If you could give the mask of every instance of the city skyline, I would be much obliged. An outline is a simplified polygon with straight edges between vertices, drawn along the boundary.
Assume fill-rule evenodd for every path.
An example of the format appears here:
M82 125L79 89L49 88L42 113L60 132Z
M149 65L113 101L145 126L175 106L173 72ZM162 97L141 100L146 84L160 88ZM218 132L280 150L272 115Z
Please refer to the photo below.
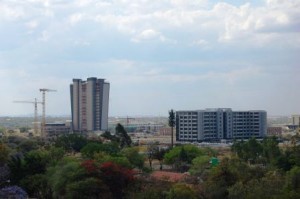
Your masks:
M13 100L24 100L43 99L38 88L51 88L59 92L47 94L46 115L71 115L69 85L73 78L85 79L89 77L103 78L110 83L110 99L109 116L144 116L167 116L170 109L179 110L199 110L205 108L229 107L235 110L267 110L268 116L281 115L289 116L300 113L299 99L300 49L300 2L296 0L285 1L273 0L236 1L232 0L214 1L173 0L155 1L122 0L118 1L80 0L71 1L63 0L27 0L22 2L3 0L0 4L0 77L2 81L0 88L1 95L0 116L8 116L33 114L33 106L23 104L14 104Z

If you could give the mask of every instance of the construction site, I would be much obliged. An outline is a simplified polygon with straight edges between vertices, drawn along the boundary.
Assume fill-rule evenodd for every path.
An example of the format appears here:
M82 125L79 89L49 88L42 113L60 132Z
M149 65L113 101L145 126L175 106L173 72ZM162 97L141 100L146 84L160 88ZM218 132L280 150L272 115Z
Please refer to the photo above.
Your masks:
M32 123L32 131L28 132L30 133L30 136L34 136L45 137L47 136L47 132L46 115L46 93L49 92L56 92L56 90L52 89L44 88L40 88L39 91L41 92L42 96L42 101L40 101L36 98L35 97L33 101L27 100L17 100L13 101L13 103L28 104L29 104L33 105L34 113L34 120ZM39 105L43 106L42 107L42 113L40 118L39 114Z

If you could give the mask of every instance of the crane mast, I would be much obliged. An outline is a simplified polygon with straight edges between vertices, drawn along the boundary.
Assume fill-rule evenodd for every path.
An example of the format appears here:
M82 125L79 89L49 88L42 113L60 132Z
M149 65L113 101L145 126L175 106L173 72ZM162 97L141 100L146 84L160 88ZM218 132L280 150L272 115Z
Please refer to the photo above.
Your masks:
M118 119L126 119L126 125L127 131L129 126L130 120L134 120L137 119L132 117L126 116L128 117L122 117Z
M42 113L42 122L41 127L42 131L41 132L41 136L43 137L45 136L45 132L46 116L46 92L56 92L56 90L44 88L39 89L40 92L42 92L42 104L43 106L42 110L43 108Z
M37 104L43 104L43 103L38 101L36 97L34 101L14 101L14 103L27 103L34 104L34 134L37 135L38 133L38 109Z

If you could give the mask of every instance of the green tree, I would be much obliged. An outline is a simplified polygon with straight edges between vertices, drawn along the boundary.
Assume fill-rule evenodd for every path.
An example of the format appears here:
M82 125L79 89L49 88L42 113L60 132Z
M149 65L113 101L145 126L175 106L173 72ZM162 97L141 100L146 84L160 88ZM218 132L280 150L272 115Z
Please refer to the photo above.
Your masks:
M279 173L275 172L274 179L270 172L270 177L266 178L267 169L260 166L251 165L237 158L224 158L219 165L210 169L208 175L207 179L204 181L206 197L211 198L228 198L229 196L233 198L237 198L243 196L242 198L247 198L244 193L248 193L249 188L251 192L249 194L255 193L251 187L254 186L257 188L257 192L259 191L259 187L269 182L271 183L274 182L274 186L272 188L278 185L277 180L282 178ZM259 184L263 180L263 184L259 185ZM256 198L265 198L263 197L253 197ZM248 186L247 183L251 183ZM265 186L270 186L269 184ZM248 198L253 198L252 196Z
M262 150L262 145L254 138L250 138L247 143L246 145L247 159L249 160L253 160L255 163L257 159L262 153L263 149Z
M269 138L265 138L262 143L263 153L263 157L265 157L268 162L274 165L277 164L278 158L279 157L281 156L281 152L278 145L279 142L278 142L276 137L267 137Z
M18 145L25 140L27 140L26 138L18 136L8 136L7 139L7 145L11 148L17 148Z
M159 149L157 143L150 143L147 147L147 160L148 158L150 168L152 169L152 162L154 158L155 160L155 155Z
M57 147L61 147L68 151L71 151L80 152L80 151L88 142L86 138L81 135L75 134L71 134L69 135L65 135L61 136L56 140L55 145Z
M168 124L171 128L171 148L173 148L174 142L174 137L173 133L176 122L175 121L175 113L173 109L172 108L169 112L169 117Z
M122 148L131 146L132 142L131 138L130 137L127 133L127 132L123 126L119 123L118 123L115 129L116 131L116 136L119 138L120 142L120 147Z
M102 151L110 155L115 156L119 154L120 150L120 148L119 148L117 143L115 142L108 142L110 143L105 143L100 146L102 147L101 150Z
M229 192L228 198L233 199L246 198L244 199L261 198L274 198L281 199L279 198L284 198L286 197L282 197L283 190L284 176L282 176L279 172L275 171L273 171L266 173L265 176L259 179L255 178L245 182L240 181L236 183L232 186L228 188L228 192Z
M108 154L107 154L104 152L99 152L94 154L94 160L95 160L99 163L112 162L123 167L130 168L132 167L132 165L127 158L121 155L117 156L112 156Z
M122 150L122 154L127 158L132 165L141 169L144 165L144 161L145 159L143 155L139 154L138 148L134 147L129 147L131 148L125 148Z
M183 162L187 162L188 160L188 155L184 148L185 147L181 147L179 155L179 161Z
M120 141L118 137L116 135L112 135L109 131L106 131L100 136L106 139L111 140L113 142L117 142L118 143Z
M50 187L49 188L48 180L47 176L44 174L34 174L36 175L31 175L26 177L21 180L21 184L23 188L25 188L26 191L30 197L42 199L48 199L52 198L52 191Z
M8 162L8 165L11 172L10 179L12 184L19 184L20 180L25 176L24 162L23 157L22 159L20 155L15 155L11 156Z
M158 148L157 149L154 154L154 158L158 160L160 164L160 170L162 170L163 166L164 155L166 154L167 150L168 149Z
M61 147L58 147L52 146L48 149L49 155L49 163L54 166L55 165L63 158L65 154L65 150Z
M4 144L0 143L0 167L7 163L9 157L8 154L9 156L9 151L8 147Z
M228 198L231 199L237 199L246 198L246 197L248 193L248 186L243 183L239 181L239 182L236 183L232 186L228 188ZM251 184L254 184L255 187L258 182L258 180L254 179L256 180L252 180L250 184L249 182L249 186L252 187L253 185Z
M92 177L88 177L90 178L86 178L79 181L73 182L67 185L66 190L66 198L69 199L94 199L103 198L108 199L112 198L112 196L108 187L99 179Z
M181 146L177 146L175 147L169 151L164 155L164 159L166 164L173 164L177 161L181 161L179 160L185 161L190 164L191 164L192 160L198 156L203 155L203 151L197 147L193 145L185 145Z
M210 147L205 147L203 148L202 149L203 153L208 156L212 157L216 157L218 155L218 151Z
M185 145L181 146L177 146L172 149L165 154L164 157L164 162L167 164L171 165L177 170L181 172L184 172L188 170L190 165L191 165L193 159L201 155L203 155L203 151L197 147L193 145Z
M196 193L192 188L185 184L174 184L168 193L167 198L168 199L196 199L197 197Z
M204 171L210 167L210 162L209 164L210 158L210 157L206 155L202 155L204 156L199 156L193 159L192 161L192 165L189 171L193 175L201 176L204 172Z
M113 142L101 144L101 143L90 142L92 143L89 143L81 149L81 153L86 157L89 158L93 158L93 157L95 153L104 152L107 154L114 156L118 156L120 151L120 148L119 148L117 143Z
M102 150L101 144L97 143L88 143L88 144L84 146L81 150L81 154L82 153L84 157L91 158L93 158L94 154L95 153L101 151L101 148Z
M21 142L18 146L18 148L21 152L26 153L32 150L35 150L39 148L38 142L32 139L27 139L29 140L25 140L21 141Z
M300 167L300 145L296 146L295 146L290 149L289 148L290 155L289 159L292 166L296 166Z
M285 186L288 191L292 191L296 192L300 197L300 167L296 166L294 167L289 171L287 173L286 183Z
M81 167L80 162L77 160L73 158L63 158L57 165L53 167L49 167L46 174L48 178L49 185L53 192L53 197L56 198L62 198L66 195L67 187L68 185L81 180L84 179L85 175L86 175L83 167Z
M41 174L46 172L47 164L48 164L50 159L49 152L45 150L33 150L24 155L24 168L27 176L28 175Z
M261 157L263 153L263 149L262 144L258 142L255 138L250 138L247 142L241 141L242 142L237 142L235 141L231 148L233 152L235 152L238 156L240 158L244 160L245 161L247 161L255 163L258 161L259 157Z
M208 178L205 182L204 184L205 190L207 197L212 199L227 198L229 193L228 188L235 184L237 181L237 177L234 172L231 171L230 167L230 163L229 159L224 159L219 166L212 168Z

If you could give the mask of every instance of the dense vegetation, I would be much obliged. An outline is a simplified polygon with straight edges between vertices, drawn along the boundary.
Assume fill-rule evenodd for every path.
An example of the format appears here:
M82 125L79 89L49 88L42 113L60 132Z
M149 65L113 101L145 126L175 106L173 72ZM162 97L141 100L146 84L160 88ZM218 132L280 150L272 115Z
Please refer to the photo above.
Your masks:
M276 138L267 138L260 142L253 138L246 141L234 142L229 153L220 155L218 151L210 148L202 148L192 145L175 146L169 149L159 147L158 143L151 143L145 148L133 145L130 138L125 130L121 125L117 125L115 136L107 132L98 138L90 139L78 134L63 136L50 143L39 139L27 139L16 137L3 138L0 143L0 198L25 198L29 197L45 199L58 198L112 198L119 199L126 198L149 199L164 198L169 199L196 198L300 198L300 146L294 145L280 148ZM186 178L178 182L166 179L158 179L151 177L151 171L163 169L179 173L189 173ZM220 161L219 165L213 166L210 162L212 157L218 157ZM158 167L153 166L155 161Z

